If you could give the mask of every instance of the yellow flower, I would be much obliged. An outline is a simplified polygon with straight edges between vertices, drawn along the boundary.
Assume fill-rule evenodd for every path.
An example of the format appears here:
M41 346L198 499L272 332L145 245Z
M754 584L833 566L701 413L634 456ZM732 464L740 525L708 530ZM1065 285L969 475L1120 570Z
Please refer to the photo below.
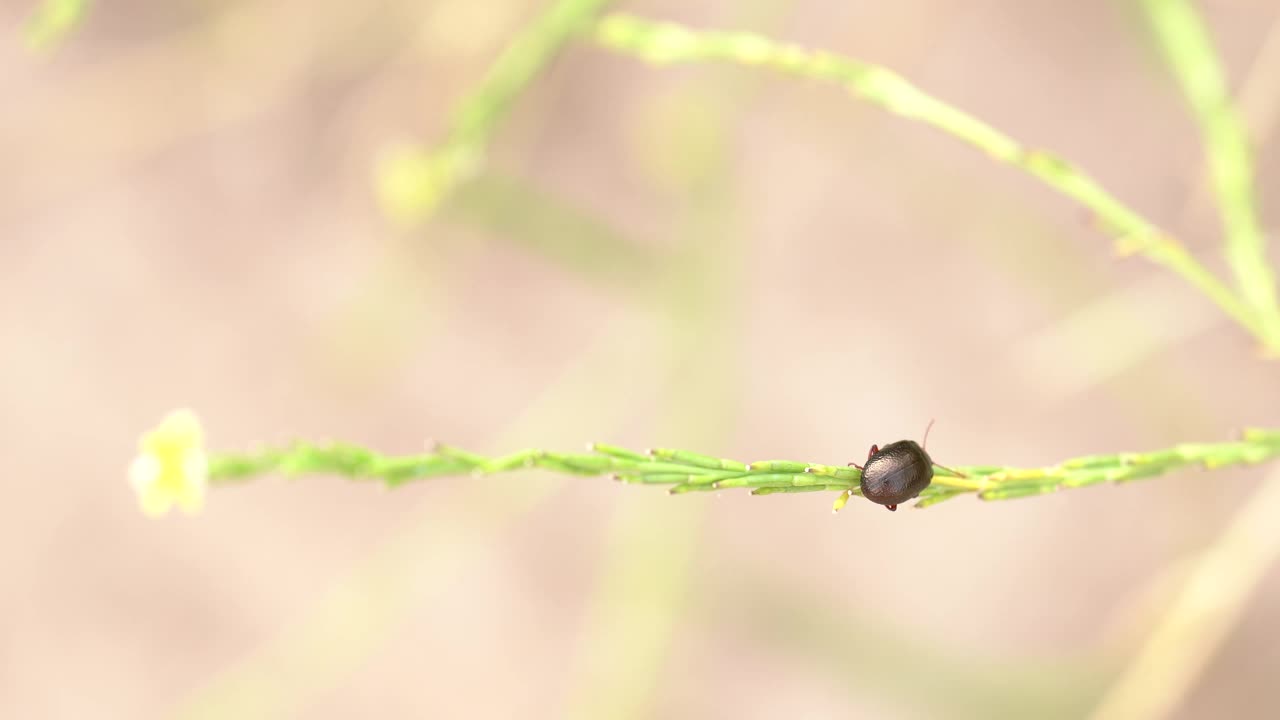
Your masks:
M149 516L163 516L175 503L186 513L196 512L202 507L207 486L207 461L203 445L203 432L197 416L189 410L177 410L167 415L158 427L144 435L140 442L140 453L130 466L129 473L130 482L137 493L142 511Z

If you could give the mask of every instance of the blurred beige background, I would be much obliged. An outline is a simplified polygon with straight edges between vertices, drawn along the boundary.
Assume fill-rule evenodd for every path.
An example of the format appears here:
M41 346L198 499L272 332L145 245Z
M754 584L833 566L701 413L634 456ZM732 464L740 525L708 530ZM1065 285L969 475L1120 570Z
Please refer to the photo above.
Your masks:
M721 66L656 68L579 43L571 46L516 104L481 174L420 231L396 231L374 202L376 162L393 142L438 139L451 107L540 3L471 0L315 4L298 0L149 2L100 3L55 55L28 54L16 33L32 2L0 4L0 431L6 491L0 518L0 718L665 717L1067 718L1085 716L1146 636L1195 552L1214 540L1266 471L1262 468L1174 476L1006 503L958 499L926 511L887 512L859 501L833 517L828 495L667 497L662 490L538 474L415 483L393 492L332 478L268 479L213 491L202 516L144 520L124 478L138 435L176 405L199 411L213 449L238 450L297 437L359 441L389 452L417 452L430 437L486 453L603 442L682 447L744 460L786 458L836 464L863 458L869 444L916 437L937 417L929 451L942 464L1046 464L1077 455L1228 439L1243 425L1280 425L1280 373L1208 302L1142 259L1118 260L1076 206L935 131L863 106L833 86ZM881 63L1015 136L1072 158L1219 268L1217 218L1205 192L1200 138L1135 6L1123 1L750 2L627 2L617 8L703 27L739 27ZM1176 717L1275 718L1274 679L1280 666L1280 576L1272 571L1189 692ZM1236 89L1277 70L1258 61L1280 31L1280 9L1270 0L1201 2ZM1268 117L1280 86L1263 84L1251 107L1265 226L1280 223L1280 147Z

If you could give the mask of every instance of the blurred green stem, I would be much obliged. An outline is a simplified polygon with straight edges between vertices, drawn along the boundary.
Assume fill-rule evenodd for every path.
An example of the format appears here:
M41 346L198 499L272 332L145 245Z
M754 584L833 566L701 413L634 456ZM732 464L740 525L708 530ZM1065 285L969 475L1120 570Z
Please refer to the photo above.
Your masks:
M486 231L496 239L526 251L577 280L626 297L646 300L654 288L654 280L665 266L662 254L556 194L520 178L501 175L489 168L458 187L446 211L450 217L459 219L472 228Z
M479 166L493 133L508 113L514 101L577 32L587 27L611 0L555 0L545 12L526 25L499 56L479 83L454 109L446 136L436 145L400 148L389 156L379 169L379 191L384 208L394 217L408 224L416 224L426 219L461 181L468 180Z
M900 115L931 125L983 151L996 160L1019 168L1091 210L1100 228L1115 240L1121 254L1139 253L1181 276L1253 335L1273 355L1280 356L1280 308L1276 303L1273 277L1265 261L1265 244L1254 210L1251 163L1242 128L1229 107L1220 74L1209 47L1195 17L1183 0L1145 0L1161 37L1196 109L1208 143L1212 173L1227 230L1227 255L1239 283L1239 295L1191 255L1183 244L1106 191L1096 180L1055 154L1026 146L976 118L929 95L886 68L850 58L776 42L760 35L735 32L697 31L672 23L650 21L624 14L609 15L593 26L592 36L601 46L658 63L724 61L842 83L858 97ZM380 191L389 213L411 223L421 221L461 182L473 174L497 126L517 96L577 30L589 28L608 0L559 0L516 38L498 59L478 88L459 105L445 139L433 148L410 148L393 155L380 171Z
M1223 67L1210 39L1208 30L1189 0L1143 0L1142 4L1162 49L1194 113L1204 139L1211 184L1216 196L1223 225L1226 257L1235 277L1239 292L1257 316L1267 345L1273 348L1280 344L1280 308L1277 304L1274 276L1267 258L1265 237L1259 221L1255 198L1253 160L1246 129L1232 105Z
M611 14L594 26L593 39L604 47L660 64L717 61L767 68L794 75L840 83L856 96L894 113L933 126L983 151L997 161L1018 167L1091 210L1100 228L1117 241L1117 250L1123 254L1138 253L1180 275L1258 339L1274 354L1280 355L1280 337L1270 333L1253 308L1203 266L1178 241L1106 191L1097 181L1061 158L1043 150L1026 147L1004 133L926 93L888 69L851 58L777 42L756 34L736 32L696 31L674 23L650 21L624 14Z
M84 20L88 7L88 0L42 0L29 17L23 31L24 39L29 49L37 51L47 51L56 47Z
M1252 498L1244 502L1236 516L1229 521L1222 536L1204 551L1183 587L1157 622L1156 627L1093 714L1093 720L1153 720L1170 716L1180 705L1244 611L1248 600L1280 553L1280 472L1272 472Z
M762 575L761 568L744 564L736 553L705 571L700 580L710 586L701 594L709 600L695 604L696 627L708 639L729 636L755 649L796 676L830 681L832 688L840 687L857 707L894 706L911 710L890 716L955 720L1079 720L1093 707L1114 670L1114 663L1102 656L1070 653L1049 660L1024 653L1015 658L1004 657L996 647L958 649L927 629L928 623L916 616L905 617L897 607L865 604L845 596L805 592L777 579L776 569Z

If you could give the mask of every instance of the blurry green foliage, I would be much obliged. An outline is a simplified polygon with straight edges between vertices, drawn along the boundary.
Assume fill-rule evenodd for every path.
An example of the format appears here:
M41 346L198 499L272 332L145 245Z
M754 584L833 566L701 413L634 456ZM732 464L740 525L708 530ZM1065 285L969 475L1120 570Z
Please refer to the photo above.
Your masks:
M30 15L23 29L24 40L30 49L38 51L47 51L52 49L65 39L84 19L89 5L89 0L44 0Z
M479 168L491 137L519 95L574 35L588 25L611 0L556 0L550 7L522 29L490 67L484 78L454 108L446 136L438 143L431 145L404 145L391 150L378 168L377 184L383 207L392 218L407 225L418 225L434 212L445 197Z

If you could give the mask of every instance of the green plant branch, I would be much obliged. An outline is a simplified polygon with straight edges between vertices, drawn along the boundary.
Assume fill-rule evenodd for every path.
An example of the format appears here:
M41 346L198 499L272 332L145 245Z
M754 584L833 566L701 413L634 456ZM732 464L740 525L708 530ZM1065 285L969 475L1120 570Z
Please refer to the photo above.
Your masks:
M1255 199L1253 162L1247 131L1233 107L1221 61L1214 49L1207 30L1193 5L1186 0L1144 0L1143 6L1164 54L1192 109L1204 139L1211 185L1216 196L1223 225L1226 258L1234 274L1240 294L1258 316L1271 346L1280 334L1280 308L1277 304L1274 275L1267 259L1266 239L1259 220Z
M402 148L391 155L380 167L378 175L379 192L384 208L392 215L407 223L418 223L428 217L459 183L470 178L480 164L492 136L514 102L524 90L579 31L587 27L611 0L556 0L542 14L526 25L497 58L481 81L455 108L445 137L436 145Z
M762 67L803 77L840 83L856 96L893 113L930 125L990 155L993 159L1020 168L1092 211L1103 231L1117 241L1117 250L1123 254L1138 253L1180 275L1273 351L1280 354L1280 337L1269 335L1252 307L1194 258L1181 243L1106 191L1097 181L1062 158L1048 152L1026 146L980 120L925 93L889 69L851 58L781 43L750 33L694 30L669 22L655 22L624 14L610 14L595 26L592 37L601 46L658 64L715 61Z
M747 463L679 450L655 449L642 453L610 445L593 444L586 454L529 449L503 456L490 457L443 445L421 455L385 456L365 448L346 444L319 445L302 442L289 446L245 454L224 454L211 457L209 469L210 482L226 484L276 472L287 475L336 474L359 480L380 481L392 487L412 481L441 477L497 474L536 468L566 475L607 476L626 483L669 486L670 494L744 488L757 495L825 491L841 492L836 509L850 496L860 495L858 468L781 460ZM1155 452L1096 455L1076 458L1048 467L959 466L960 478L939 467L931 486L922 493L916 506L925 507L970 492L985 500L1006 500L1110 482L1124 482L1158 476L1192 466L1212 468L1265 462L1280 455L1280 429L1248 429L1240 441L1217 443L1186 443Z

